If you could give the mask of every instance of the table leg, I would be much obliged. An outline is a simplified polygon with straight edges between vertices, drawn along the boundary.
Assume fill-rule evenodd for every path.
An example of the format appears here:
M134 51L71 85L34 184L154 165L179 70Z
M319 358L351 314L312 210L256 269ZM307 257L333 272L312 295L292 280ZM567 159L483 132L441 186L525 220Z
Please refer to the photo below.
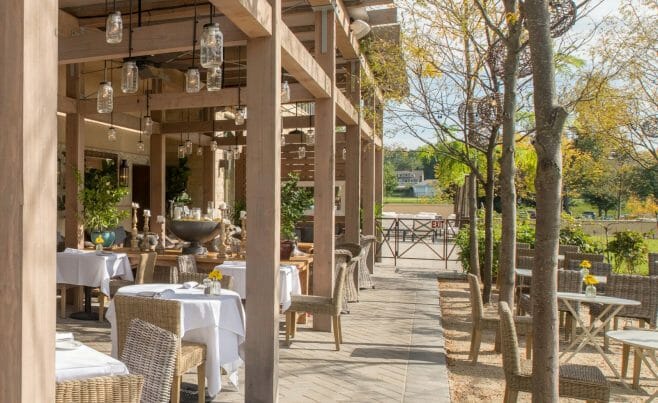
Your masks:
M92 288L85 285L84 290L85 297L84 306L84 312L77 312L70 315L70 317L73 319L91 321L98 321L98 314L92 312L91 301L91 294Z
M634 351L634 355L633 378L633 388L637 389L639 385L639 381L641 365L643 357L643 349L635 346Z

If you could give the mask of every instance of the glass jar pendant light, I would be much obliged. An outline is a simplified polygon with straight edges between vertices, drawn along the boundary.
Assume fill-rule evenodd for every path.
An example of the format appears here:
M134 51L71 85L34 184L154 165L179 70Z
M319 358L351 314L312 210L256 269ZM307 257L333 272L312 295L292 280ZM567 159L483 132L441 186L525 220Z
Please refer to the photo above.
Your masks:
M347 152L346 148L343 148L342 151L342 159L345 160L347 159Z
M286 103L290 102L291 96L290 91L290 87L288 81L284 81L282 84L281 89L281 103Z
M178 146L178 158L180 159L185 158L186 154L186 148L183 142L183 134L181 131L180 136L180 142Z
M130 2L129 35L129 56L128 60L124 61L122 68L121 84L122 92L125 93L136 93L138 89L139 71L136 62L130 58L132 58L132 1Z
M113 110L113 90L111 82L107 81L104 81L99 84L99 87L97 97L97 113L111 113Z
M306 154L306 149L304 145L298 147L298 158L301 159L305 158Z
M207 74L206 86L208 91L216 91L221 90L222 86L222 71L220 67L212 67L208 69Z
M203 149L201 139L201 133L198 133L198 141L197 152L197 156L202 156L203 154Z
M217 151L218 146L216 141L214 140L213 139L210 143L210 150L213 152Z
M147 88L146 93L146 115L144 118L144 133L147 135L151 135L153 130L153 121L150 115L150 92Z
M203 68L220 67L223 61L223 51L224 39L218 23L211 22L204 25L202 34L200 40L200 63ZM212 12L211 14L211 20L212 18Z
M193 143L189 137L189 133L188 132L188 137L185 143L186 154L191 155L193 150Z
M140 124L139 139L137 143L137 150L140 151L144 151L145 147L144 143L142 139L142 128L143 120L141 116L140 117Z
M238 107L235 114L235 124L238 125L244 125L245 123L245 118L244 111L242 107Z
M310 146L314 146L315 142L315 133L313 128L309 128L311 129L308 129L305 136L306 144L306 145Z
M122 39L123 29L123 23L122 19L121 12L115 9L112 13L108 14L106 21L106 42L109 44L116 44L121 43Z
M108 129L107 134L107 138L109 142L116 142L117 139L116 130L113 126L110 126Z
M195 0L194 7L193 30L193 36L192 41L193 45L192 52L192 65L188 69L185 74L185 91L188 93L198 93L201 87L201 83L199 70L195 67L196 45L197 40L196 39L197 13L196 2Z

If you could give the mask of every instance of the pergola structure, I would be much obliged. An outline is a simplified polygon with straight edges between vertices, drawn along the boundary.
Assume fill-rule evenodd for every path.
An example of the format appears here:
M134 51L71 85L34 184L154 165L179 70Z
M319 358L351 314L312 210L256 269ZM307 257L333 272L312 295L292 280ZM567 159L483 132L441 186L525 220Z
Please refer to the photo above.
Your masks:
M246 146L246 161L242 172L248 209L247 289L250 299L247 309L245 400L252 402L277 401L277 384L279 308L278 302L280 187L281 175L294 170L313 177L315 192L313 293L331 295L334 275L334 197L337 161L345 181L345 240L358 243L360 233L375 234L374 204L382 202L382 113L384 98L378 88L361 89L362 77L374 82L373 74L349 26L354 18L367 19L374 30L383 29L389 37L399 35L396 9L391 0L127 0L115 1L124 18L123 42L106 44L104 26L109 4L101 0L8 0L0 3L0 95L0 120L5 128L5 140L0 152L2 172L0 207L4 212L5 230L0 233L0 245L5 262L0 290L3 330L0 401L22 402L52 401L54 393L55 260L56 186L57 115L65 119L66 169L66 245L82 246L82 230L77 213L81 211L74 170L84 170L85 123L109 121L108 115L97 114L95 92L105 62L113 70L129 56L137 57L148 66L153 78L148 103L155 121L153 134L146 138L150 180L150 206L153 216L166 214L165 172L168 137L176 139L182 130L205 133L199 145L207 145L213 131L244 130L247 136L216 140L221 144ZM218 91L183 92L182 77L192 58L194 14L198 15L197 37L213 7L225 38L224 87ZM140 116L147 112L147 94L123 95L115 82L113 124L134 131L140 129ZM281 147L282 129L312 126L316 129L315 146L304 161L290 161L290 146ZM281 87L283 75L291 85L290 104L314 103L313 116L282 116ZM214 111L244 105L249 113L244 126L219 117ZM330 331L330 318L315 317L315 329ZM198 119L186 123L180 109L193 110ZM336 152L345 148L345 160ZM363 205L363 229L359 225ZM372 111L366 119L363 109Z

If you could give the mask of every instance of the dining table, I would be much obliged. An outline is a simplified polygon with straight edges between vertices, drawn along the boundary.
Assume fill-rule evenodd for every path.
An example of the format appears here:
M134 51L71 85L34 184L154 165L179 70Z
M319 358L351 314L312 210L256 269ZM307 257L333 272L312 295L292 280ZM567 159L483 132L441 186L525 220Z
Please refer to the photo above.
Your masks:
M71 318L81 320L98 320L98 314L92 312L91 303L91 288L99 288L101 293L110 296L110 279L116 277L131 281L134 280L129 259L125 253L117 253L106 251L90 251L68 248L62 252L58 252L56 260L56 283L61 284L67 284L83 286L85 294L84 312L71 313Z
M86 345L73 340L72 334L68 333L58 333L56 336L55 369L56 382L79 379L103 376L120 375L128 374L128 370L125 364L118 360L108 355L98 351Z
M654 330L636 329L626 329L607 332L607 337L622 343L623 349L626 353L624 355L629 354L631 347L634 351L633 387L638 388L639 386L641 363L644 362L655 379L658 379L658 361L656 357L656 352L658 349L658 332ZM625 377L626 362L622 362L622 377ZM647 401L650 401L658 396L658 391L655 391Z
M122 287L117 291L117 295L140 296L149 296L153 298L162 298L180 301L181 305L181 334L182 340L201 343L207 345L206 366L206 375L208 392L211 396L218 394L222 387L221 376L222 369L226 371L230 383L234 386L238 386L238 370L244 363L244 354L243 347L246 331L244 308L239 294L230 290L222 289L219 295L205 294L202 287L187 288L180 284L141 284ZM110 302L106 317L111 325L112 355L117 356L116 314L114 304Z

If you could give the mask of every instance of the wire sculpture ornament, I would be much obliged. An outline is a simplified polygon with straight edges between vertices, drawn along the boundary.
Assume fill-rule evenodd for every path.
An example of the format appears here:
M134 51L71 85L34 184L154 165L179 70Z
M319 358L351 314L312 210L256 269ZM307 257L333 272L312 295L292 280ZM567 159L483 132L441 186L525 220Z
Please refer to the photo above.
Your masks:
M488 54L488 61L492 67L495 74L500 77L504 77L504 65L507 49L503 40L498 40L491 45ZM528 44L523 44L519 52L518 77L523 78L532 75L532 68L530 56L530 50Z
M645 119L641 122L640 127L643 133L646 137L653 138L658 138L658 116L652 116Z
M551 38L556 38L563 35L575 24L577 12L577 6L573 0L549 0L550 24Z
M481 148L486 148L489 144L492 129L497 125L501 124L503 114L501 94L496 93L481 98L477 98L471 101L472 106L473 120L469 127L469 142L474 145ZM458 118L464 123L468 122L467 114L469 113L466 101L458 106Z

